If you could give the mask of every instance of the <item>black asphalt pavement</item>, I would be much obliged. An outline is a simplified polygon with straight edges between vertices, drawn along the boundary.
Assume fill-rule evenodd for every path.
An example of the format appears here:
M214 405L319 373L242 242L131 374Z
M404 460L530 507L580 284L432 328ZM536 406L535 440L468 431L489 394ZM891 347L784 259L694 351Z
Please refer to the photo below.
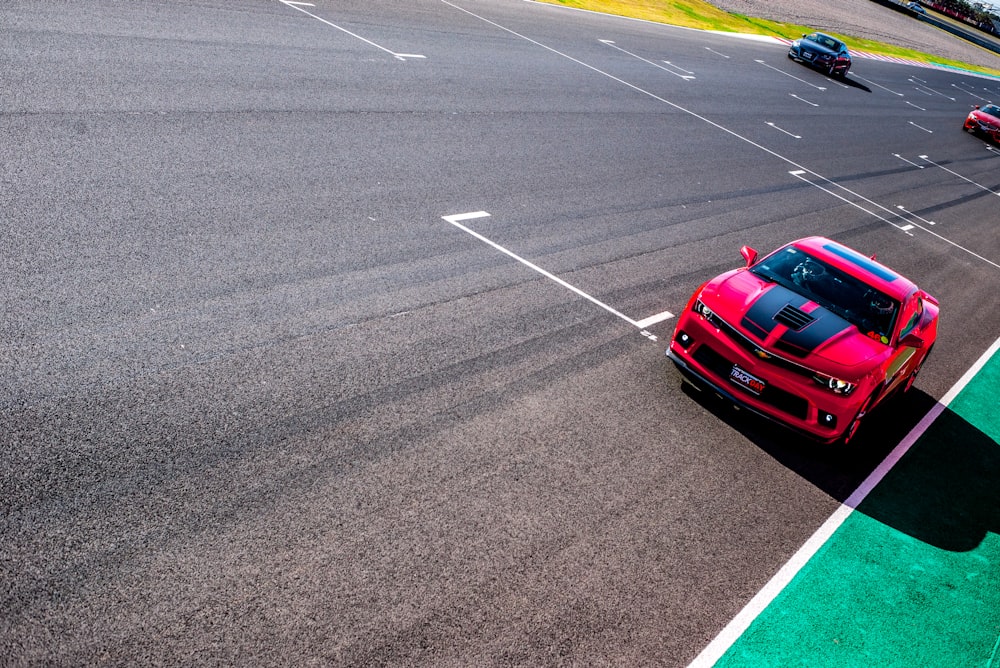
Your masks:
M789 61L782 45L597 15L518 0L316 0L315 4L259 0L78 0L66 3L7 0L0 5L0 540L0 663L7 665L687 665L1000 334L1000 237L996 232L1000 153L959 129L971 105L1000 98L1000 81L860 58L844 82ZM941 336L913 394L873 414L852 456L818 446L688 389L663 354L677 314L699 282L739 264L742 244L764 251L813 233L829 236L880 258L940 298Z

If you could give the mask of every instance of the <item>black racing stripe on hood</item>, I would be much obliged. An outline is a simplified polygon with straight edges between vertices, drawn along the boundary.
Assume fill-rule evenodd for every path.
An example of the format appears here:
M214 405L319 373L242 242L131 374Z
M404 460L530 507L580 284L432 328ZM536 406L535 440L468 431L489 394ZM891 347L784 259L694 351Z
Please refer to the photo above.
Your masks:
M743 327L763 340L778 324L773 318L785 305L791 305L799 309L810 301L806 298L780 285L774 285L771 289L758 298L756 302L749 308L741 322Z
M808 313L814 320L797 332L788 328L781 336L775 347L799 358L806 357L824 343L852 325L829 310L819 307ZM789 305L800 309L812 300L779 285L775 285L755 302L747 312L741 322L745 329L764 340L779 324L775 319L775 315L785 307Z
M832 312L820 307L808 314L816 319L798 331L788 330L781 336L779 341L782 349L801 357L805 357L824 343L852 326L851 324Z

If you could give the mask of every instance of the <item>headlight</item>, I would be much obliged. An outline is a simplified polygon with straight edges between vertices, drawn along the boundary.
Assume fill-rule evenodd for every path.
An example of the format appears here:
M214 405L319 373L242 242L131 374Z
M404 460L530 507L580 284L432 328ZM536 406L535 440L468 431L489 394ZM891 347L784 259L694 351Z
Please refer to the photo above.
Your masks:
M713 311L707 306L699 299L694 302L693 310L703 316L704 318L709 319L714 315Z
M852 383L833 377L821 375L815 375L814 380L837 394L848 395L857 387Z
M794 40L791 44L792 47L797 48L800 46L800 40Z

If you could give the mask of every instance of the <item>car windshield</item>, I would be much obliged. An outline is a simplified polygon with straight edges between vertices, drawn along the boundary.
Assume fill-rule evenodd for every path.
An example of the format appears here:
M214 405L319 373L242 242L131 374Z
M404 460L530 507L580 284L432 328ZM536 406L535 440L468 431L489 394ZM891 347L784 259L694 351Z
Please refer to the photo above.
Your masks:
M989 104L980 108L980 111L989 115L1000 118L1000 107L995 105Z
M752 273L767 281L777 283L811 300L848 321L869 337L888 344L899 308L898 302L874 287L834 267L797 247L789 246L774 253L751 267Z
M842 44L838 41L828 36L816 33L807 36L808 39L834 51L840 51Z

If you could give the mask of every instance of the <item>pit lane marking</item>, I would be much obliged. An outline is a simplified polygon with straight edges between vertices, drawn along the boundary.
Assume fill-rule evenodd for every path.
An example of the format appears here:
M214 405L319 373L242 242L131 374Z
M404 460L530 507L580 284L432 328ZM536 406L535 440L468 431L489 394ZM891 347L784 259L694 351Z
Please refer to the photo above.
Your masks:
M913 126L930 134L933 134L933 131L929 129L923 127L909 120L909 124Z
M488 217L492 215L485 211L471 212L441 216L445 221L511 258L571 291L639 329L641 335L655 342L658 338L645 329L650 326L674 317L671 312L665 311L638 321L632 319L548 271L531 262L466 226L461 222Z
M291 8L301 12L323 23L344 33L377 49L389 54L398 60L404 61L408 59L424 59L425 55L415 54L407 54L397 53L393 51L327 20L305 9L305 7L314 7L313 3L299 2L292 0L278 0L283 4Z
M927 109L919 106L909 101L906 101L906 105L907 104L921 111L927 111Z
M709 47L705 47L706 50L722 57L725 59L730 59L731 57L715 50Z

